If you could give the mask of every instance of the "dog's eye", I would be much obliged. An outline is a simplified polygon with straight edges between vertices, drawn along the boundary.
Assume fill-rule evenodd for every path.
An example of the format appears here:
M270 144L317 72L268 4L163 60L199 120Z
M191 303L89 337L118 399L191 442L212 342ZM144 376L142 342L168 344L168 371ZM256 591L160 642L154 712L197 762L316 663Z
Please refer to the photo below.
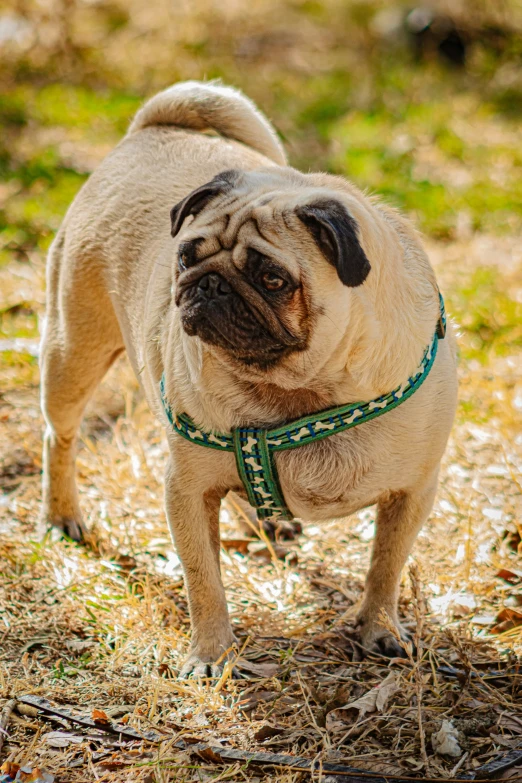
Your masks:
M285 280L279 276L271 272L267 272L262 275L261 280L263 285L266 290L271 291L278 291L283 289L287 284Z
M187 241L180 244L178 254L178 269L182 272L199 262L196 256L198 244L203 241L200 237L198 239Z

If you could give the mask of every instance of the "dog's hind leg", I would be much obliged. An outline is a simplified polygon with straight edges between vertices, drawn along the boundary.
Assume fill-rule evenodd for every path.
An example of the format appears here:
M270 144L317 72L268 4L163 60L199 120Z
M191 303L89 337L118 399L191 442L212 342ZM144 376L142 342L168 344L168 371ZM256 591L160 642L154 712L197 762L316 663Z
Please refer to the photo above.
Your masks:
M40 360L41 378L41 404L46 425L43 452L43 499L40 525L44 532L51 527L57 528L73 539L82 541L84 530L79 507L75 476L76 439L78 430L87 402L104 375L124 347L117 319L109 296L100 278L99 267L94 261L66 253L63 231L58 236L51 249L48 262L47 313Z

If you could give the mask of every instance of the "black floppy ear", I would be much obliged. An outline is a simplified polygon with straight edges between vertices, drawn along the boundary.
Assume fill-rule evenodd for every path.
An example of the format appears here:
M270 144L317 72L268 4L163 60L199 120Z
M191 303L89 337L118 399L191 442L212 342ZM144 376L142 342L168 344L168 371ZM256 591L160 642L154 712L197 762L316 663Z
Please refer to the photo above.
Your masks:
M363 283L370 271L371 266L359 242L357 231L358 227L356 222L341 203L334 199L327 199L300 207L296 211L297 215L310 231L317 245L327 259L336 269L339 277L343 284L350 287L356 287Z
M196 216L205 208L210 201L218 195L223 194L232 189L240 176L240 172L235 170L229 170L219 174L210 181L191 192L188 196L172 208L171 213L171 234L173 238L178 234L186 217L190 215Z

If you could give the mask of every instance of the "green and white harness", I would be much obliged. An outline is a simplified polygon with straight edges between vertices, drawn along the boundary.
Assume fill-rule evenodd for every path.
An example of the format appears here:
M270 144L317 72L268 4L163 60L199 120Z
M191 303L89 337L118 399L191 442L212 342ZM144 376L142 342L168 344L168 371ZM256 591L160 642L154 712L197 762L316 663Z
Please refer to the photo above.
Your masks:
M303 417L278 427L267 429L256 427L240 427L229 433L206 432L195 424L186 413L174 414L166 398L164 374L160 382L161 399L167 418L176 432L188 441L210 448L234 453L238 471L251 505L256 509L259 521L292 520L293 516L287 507L280 484L274 457L275 452L298 448L339 433L374 419L395 408L412 396L428 376L437 355L438 340L444 338L446 330L446 319L443 299L439 293L440 305L440 315L432 342L426 349L418 368L406 382L387 394L368 402L349 404L332 408Z

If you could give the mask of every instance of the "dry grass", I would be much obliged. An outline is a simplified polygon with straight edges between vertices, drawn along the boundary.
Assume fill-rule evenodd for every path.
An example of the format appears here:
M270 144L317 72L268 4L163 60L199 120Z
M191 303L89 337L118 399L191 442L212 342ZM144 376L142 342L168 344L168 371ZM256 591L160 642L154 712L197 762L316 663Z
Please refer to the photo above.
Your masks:
M223 570L234 626L244 645L243 657L253 665L249 681L227 679L217 684L175 680L187 648L189 626L180 566L168 539L163 509L161 478L167 450L161 430L149 413L124 360L103 383L83 425L78 463L82 505L93 535L90 552L64 541L37 543L32 538L38 513L41 427L36 368L21 359L23 370L4 368L0 412L1 441L0 468L5 494L1 496L0 680L3 699L26 693L40 694L58 704L74 704L87 711L121 705L135 728L162 727L173 740L186 735L245 749L274 749L391 773L450 776L459 759L444 759L433 752L430 737L446 717L463 731L460 771L472 770L500 750L517 746L521 732L520 677L515 661L522 650L520 544L520 498L522 369L518 355L509 355L482 365L475 359L461 362L461 409L472 406L477 416L460 415L445 459L436 507L412 554L421 577L403 579L402 610L412 630L423 627L419 652L408 661L357 660L350 615L361 592L372 533L372 510L321 526L309 526L283 562L239 545L223 550ZM32 759L57 774L59 780L146 780L253 779L262 773L231 767L225 773L169 747L169 739L158 748L106 748L103 741L89 739L57 749L48 743L49 731L64 728L31 718L15 717L4 751L11 760ZM484 239L461 246L432 246L447 297L469 266L480 265ZM329 720L327 714L362 695L392 670L401 685L382 713L344 714L344 722ZM28 301L41 310L42 262L8 267L6 301ZM232 507L223 508L223 538L243 538ZM504 264L499 273L521 284L520 272ZM299 773L287 772L279 780L297 780ZM456 270L451 255L464 259Z

